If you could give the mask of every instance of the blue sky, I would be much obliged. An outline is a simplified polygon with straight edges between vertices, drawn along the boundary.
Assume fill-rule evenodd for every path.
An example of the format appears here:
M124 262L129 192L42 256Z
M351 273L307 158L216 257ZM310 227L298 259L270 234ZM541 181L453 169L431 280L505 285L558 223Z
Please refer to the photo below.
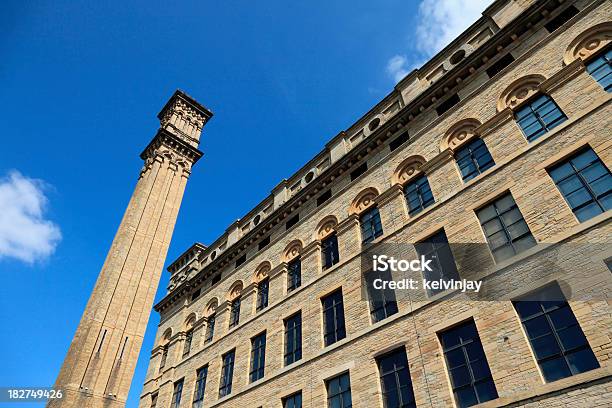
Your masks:
M262 200L281 179L291 175L321 149L328 140L347 127L390 91L397 80L478 18L487 1L424 0L418 3L398 0L313 2L259 1L187 1L171 3L158 1L103 2L52 1L4 1L0 18L0 101L3 128L0 167L0 278L1 361L0 386L49 386L53 383L134 186L142 163L138 156L156 132L156 114L177 87L185 90L216 114L203 131L201 147L205 156L195 167L186 192L168 256L168 263L195 241L211 243L234 221ZM136 408L159 316L152 314L127 406ZM156 300L164 296L169 274L164 272ZM221 206L216 197L226 198Z

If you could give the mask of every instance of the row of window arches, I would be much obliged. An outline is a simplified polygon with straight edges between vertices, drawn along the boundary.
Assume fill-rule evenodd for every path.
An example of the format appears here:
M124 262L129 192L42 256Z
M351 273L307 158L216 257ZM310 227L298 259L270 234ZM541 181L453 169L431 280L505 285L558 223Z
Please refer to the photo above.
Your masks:
M531 74L515 80L500 94L497 104L497 111L509 109L513 112L514 118L527 140L531 142L565 121L567 117L551 97L543 91L542 84L547 80L543 75ZM469 182L496 164L479 132L482 123L474 118L467 118L457 122L446 131L440 146L440 151L448 150L452 153L463 182ZM564 63L569 64L580 59L586 64L587 72L596 79L607 92L612 92L612 48L608 39L612 34L612 23L608 22L591 27L573 40L564 55ZM421 155L411 155L402 161L391 176L392 184L401 186L405 197L409 216L414 216L436 202L426 175L427 160ZM363 244L371 242L383 234L382 224L376 203L379 192L375 187L368 187L359 193L351 203L348 213L359 217ZM328 268L339 262L337 234L338 218L329 214L320 221L315 231L314 238L321 243L322 269ZM305 245L298 239L290 242L283 252L282 261L286 263L288 276L287 291L293 290L301 285L301 267L300 258ZM268 261L264 261L255 270L253 281L257 288L257 312L266 307L268 302L269 276L273 265ZM232 285L227 295L227 300L230 304L230 329L239 323L240 301L245 284L239 280ZM208 321L213 322L220 301L216 297L207 303L205 315ZM190 333L196 320L196 315L192 314L185 320L185 332ZM166 343L173 335L169 328L162 337Z

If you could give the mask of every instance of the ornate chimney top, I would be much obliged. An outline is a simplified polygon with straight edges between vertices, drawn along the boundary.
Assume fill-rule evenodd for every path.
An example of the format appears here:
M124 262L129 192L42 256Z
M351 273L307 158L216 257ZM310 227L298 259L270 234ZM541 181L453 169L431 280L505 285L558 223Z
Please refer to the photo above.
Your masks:
M201 134L203 127L212 116L212 112L181 90L176 90L175 92L158 114L161 128L173 134L187 143L197 148L199 144Z

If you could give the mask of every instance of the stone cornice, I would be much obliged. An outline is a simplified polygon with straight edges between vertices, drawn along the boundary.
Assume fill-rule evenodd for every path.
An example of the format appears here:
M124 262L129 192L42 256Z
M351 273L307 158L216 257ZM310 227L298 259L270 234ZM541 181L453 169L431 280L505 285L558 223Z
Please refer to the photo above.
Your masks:
M140 155L141 159L146 160L155 157L157 149L162 146L164 146L170 149L177 154L184 158L189 160L193 165L204 155L201 151L182 140L165 129L159 128L156 135L143 151Z

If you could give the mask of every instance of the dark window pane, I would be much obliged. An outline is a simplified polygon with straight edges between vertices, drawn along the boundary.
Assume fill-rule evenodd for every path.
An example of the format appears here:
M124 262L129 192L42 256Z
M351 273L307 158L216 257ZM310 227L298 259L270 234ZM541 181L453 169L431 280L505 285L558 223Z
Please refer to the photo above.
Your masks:
M291 291L301 286L301 261L299 257L291 261L288 265L288 280L287 291Z
M267 277L257 284L257 290L258 288L257 295L257 303L256 310L258 311L262 310L268 306L269 290L269 280Z
M524 134L528 141L533 141L543 134L565 121L567 118L551 98L547 95L542 95L517 111L515 117Z
M476 138L467 143L455 152L457 163L461 172L463 181L467 181L477 176L495 164L484 142L480 138Z
M434 199L426 176L422 175L406 185L404 189L405 197L408 203L409 210L409 214L412 215L416 214L434 203Z
M339 256L337 235L334 233L322 241L322 246L323 270L327 269L339 262Z
M549 173L568 204L580 222L587 220L608 210L612 204L612 174L591 148L587 148L566 159L549 170Z
M322 300L324 323L324 342L326 346L330 345L346 337L342 294L341 290L338 290L323 298Z
M301 313L298 313L285 320L285 355L284 353L285 366L301 359Z
M374 207L364 212L360 217L360 221L362 236L362 241L364 244L369 243L373 241L378 237L382 235L383 233L382 225L378 208Z
M403 347L377 358L377 363L380 375L381 386L383 393L384 408L399 408L416 407L410 374L408 370L408 363L405 350Z
M533 351L545 379L550 382L599 367L598 363L569 305L565 301L562 293L557 285L551 285L528 295L531 301L515 301L514 305L526 331Z
M478 404L498 397L485 354L476 329L475 323L471 320L440 333L440 337L453 390L458 406L466 407Z
M233 373L234 367L235 353L234 349L222 356L222 366L220 383L219 390L219 398L230 394L232 389Z
M510 194L506 194L491 204L477 211L476 214L480 221L489 245L493 253L495 260L499 262L523 251L537 244L524 220L520 211Z

